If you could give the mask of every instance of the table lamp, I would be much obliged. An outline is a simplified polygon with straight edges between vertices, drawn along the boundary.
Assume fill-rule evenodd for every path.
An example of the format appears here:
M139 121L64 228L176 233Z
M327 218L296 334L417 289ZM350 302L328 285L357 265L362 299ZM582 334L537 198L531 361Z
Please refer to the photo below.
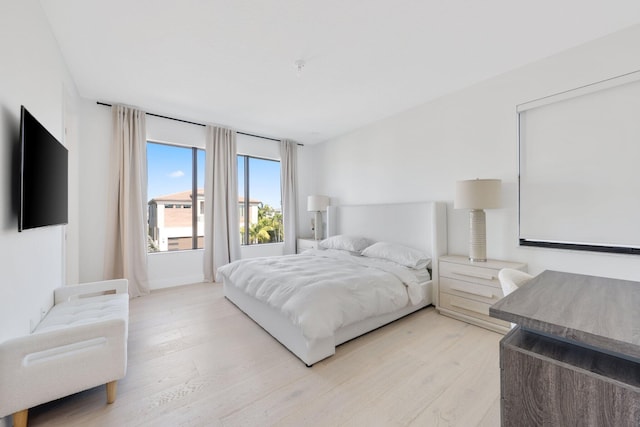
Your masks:
M454 209L470 209L470 236L469 259L472 262L484 262L487 260L486 253L486 217L483 209L499 208L501 196L501 180L495 179L476 179L472 180L457 181L456 186L456 191L454 203Z
M322 224L322 214L321 212L326 210L329 203L329 197L322 195L314 195L308 196L307 205L307 210L310 212L315 212L314 236L315 240L321 240L323 235Z

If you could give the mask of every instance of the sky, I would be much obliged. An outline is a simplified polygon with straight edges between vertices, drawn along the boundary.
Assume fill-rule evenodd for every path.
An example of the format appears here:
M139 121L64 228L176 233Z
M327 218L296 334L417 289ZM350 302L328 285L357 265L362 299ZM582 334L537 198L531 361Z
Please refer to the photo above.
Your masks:
M185 191L191 189L192 171L192 149L156 143L148 143L147 147L148 191L148 199L169 194ZM280 208L280 163L276 161L253 158L249 158L249 166L250 198L259 200L276 208ZM204 188L204 180L205 154L204 150L198 150L198 188ZM244 191L244 163L243 158L238 158L238 188L241 195Z

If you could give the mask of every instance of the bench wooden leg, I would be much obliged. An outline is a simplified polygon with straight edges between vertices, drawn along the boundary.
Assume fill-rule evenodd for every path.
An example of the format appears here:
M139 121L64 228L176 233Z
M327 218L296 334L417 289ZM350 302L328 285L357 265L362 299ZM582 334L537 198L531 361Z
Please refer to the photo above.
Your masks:
M113 381L106 384L107 392L107 403L110 404L114 402L116 398L117 384L117 380Z
M13 426L16 427L27 427L28 415L28 409L25 409L20 411L13 414Z

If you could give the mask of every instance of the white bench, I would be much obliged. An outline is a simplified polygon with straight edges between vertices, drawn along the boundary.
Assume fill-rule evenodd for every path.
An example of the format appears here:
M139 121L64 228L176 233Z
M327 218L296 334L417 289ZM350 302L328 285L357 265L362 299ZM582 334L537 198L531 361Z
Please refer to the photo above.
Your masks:
M13 414L15 426L27 426L28 408L103 384L107 386L107 403L113 403L116 395L117 381L125 376L127 364L128 315L129 300L127 279L119 279L62 287L54 290L54 305L30 335L11 339L0 344L0 417Z

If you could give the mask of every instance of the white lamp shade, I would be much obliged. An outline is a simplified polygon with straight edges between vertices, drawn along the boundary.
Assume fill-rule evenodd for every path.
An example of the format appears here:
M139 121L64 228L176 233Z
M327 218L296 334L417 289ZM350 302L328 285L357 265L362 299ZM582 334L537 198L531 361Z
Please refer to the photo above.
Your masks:
M322 195L314 195L308 196L307 203L307 210L310 212L318 212L326 210L329 203L329 197Z
M456 186L456 191L454 205L454 209L484 209L499 208L501 204L501 180L497 179L476 179L472 180L457 181Z

